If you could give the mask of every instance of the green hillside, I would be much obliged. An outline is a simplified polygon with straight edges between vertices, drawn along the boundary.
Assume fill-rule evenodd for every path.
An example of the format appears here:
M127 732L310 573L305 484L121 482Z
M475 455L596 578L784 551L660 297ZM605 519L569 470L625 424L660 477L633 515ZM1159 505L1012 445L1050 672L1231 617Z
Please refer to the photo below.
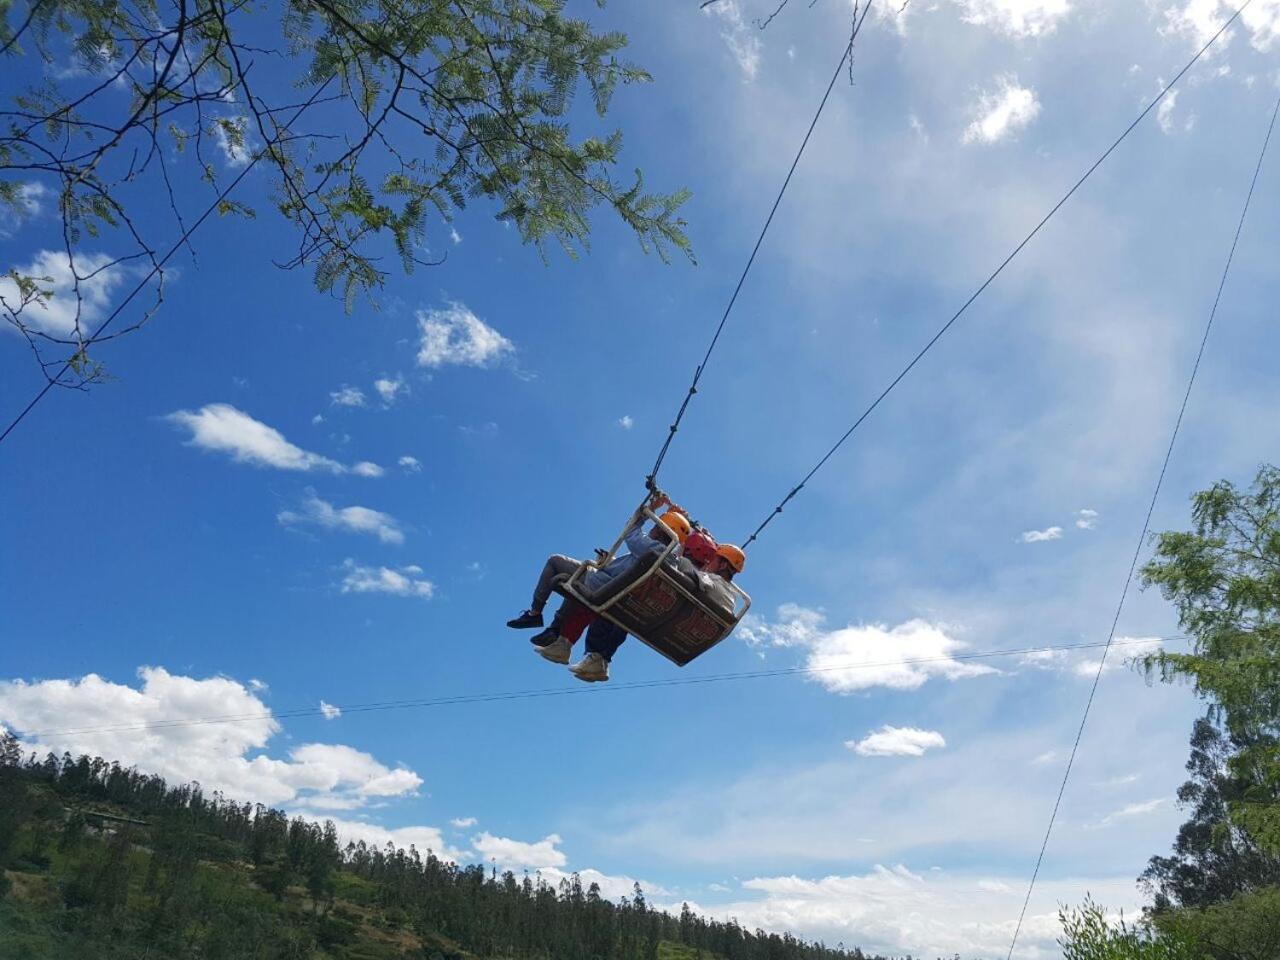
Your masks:
M204 796L197 786L170 787L162 781L96 758L22 758L13 739L0 739L0 960L180 960L372 960L482 958L596 960L862 960L864 955L706 919L687 910L676 916L649 907L640 888L615 904L573 878L553 887L539 878L458 866L425 852L340 845L334 829L262 807Z

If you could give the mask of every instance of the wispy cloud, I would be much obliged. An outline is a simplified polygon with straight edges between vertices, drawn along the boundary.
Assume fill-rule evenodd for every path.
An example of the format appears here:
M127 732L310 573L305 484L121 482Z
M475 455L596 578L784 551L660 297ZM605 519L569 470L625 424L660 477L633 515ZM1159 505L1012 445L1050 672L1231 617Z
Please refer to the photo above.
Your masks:
M415 565L406 566L394 569L383 566L373 567L361 566L348 557L343 564L344 575L340 587L342 593L383 593L397 596L429 599L434 596L437 587L431 581L419 578L423 569Z
M1158 811L1168 803L1168 798L1161 797L1142 802L1131 803L1116 811L1107 815L1093 825L1092 828L1097 829L1105 828L1124 820L1147 815Z
M403 455L397 461L398 465L407 473L416 473L421 472L422 467L420 462L417 458L410 455Z
M962 19L969 23L986 26L1012 37L1038 37L1053 31L1071 10L1071 5L1065 0L954 0L961 9Z
M408 387L401 376L397 375L394 379L389 377L383 377L376 380L373 385L385 406L390 406L403 394L408 392Z
M625 430L630 430L634 425L634 419L629 415L625 415L617 420L618 426Z
M1076 515L1075 526L1080 529L1085 530L1091 530L1096 528L1099 515L1098 511L1086 508L1078 511Z
M346 472L347 468L332 459L301 449L287 440L282 433L228 404L213 402L196 411L180 410L165 417L170 423L189 429L191 435L188 444L206 450L229 454L235 462L276 469L305 472L320 471L338 474Z
M762 49L762 42L757 31L747 23L736 0L721 0L704 9L704 12L719 19L721 23L721 36L742 73L745 81L754 80L758 73Z
M342 714L341 709L321 699L319 707L322 714L325 719L331 720L339 718Z
M359 388L343 384L341 388L330 393L331 403L338 406L357 407L363 407L367 404L365 394Z
M911 727L896 727L885 725L877 731L871 733L860 740L847 740L845 746L861 756L868 757L903 756L920 757L928 750L947 746L945 739L939 732Z
M381 542L399 544L404 542L404 534L397 520L388 514L362 506L336 507L309 491L300 512L288 510L280 512L277 517L279 523L287 526L305 524L314 525L326 528L376 536Z
M995 90L982 92L973 110L974 118L963 134L962 142L992 144L1000 141L1029 125L1040 113L1041 107L1032 89L1020 86L1015 76L1008 74L997 78Z
M1060 539L1063 531L1061 527L1057 526L1052 526L1043 530L1033 530L1022 532L1020 539L1022 543L1030 543L1045 542Z

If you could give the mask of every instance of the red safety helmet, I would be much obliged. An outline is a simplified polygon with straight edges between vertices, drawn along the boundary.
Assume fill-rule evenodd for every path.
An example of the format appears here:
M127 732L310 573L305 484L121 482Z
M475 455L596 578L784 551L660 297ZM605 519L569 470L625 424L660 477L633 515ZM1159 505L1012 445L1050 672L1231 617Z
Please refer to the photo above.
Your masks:
M708 531L701 529L697 529L686 538L683 549L684 555L697 566L704 567L715 559L717 555L718 544Z

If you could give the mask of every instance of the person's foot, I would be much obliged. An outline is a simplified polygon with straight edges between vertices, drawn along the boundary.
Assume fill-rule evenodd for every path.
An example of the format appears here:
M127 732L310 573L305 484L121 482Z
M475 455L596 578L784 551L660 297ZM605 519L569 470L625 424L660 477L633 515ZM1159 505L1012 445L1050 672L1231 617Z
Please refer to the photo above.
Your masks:
M524 629L543 626L544 620L541 612L530 609L523 612L515 618L507 622L507 627L515 629Z
M559 638L559 629L555 626L551 626L541 631L530 638L531 643L537 647L543 647L550 644Z
M549 661L561 665L569 664L571 657L572 645L568 639L559 636L549 644L534 647L540 656Z
M579 679L588 682L608 681L609 677L609 663L600 653L588 652L583 659L569 668L572 673Z

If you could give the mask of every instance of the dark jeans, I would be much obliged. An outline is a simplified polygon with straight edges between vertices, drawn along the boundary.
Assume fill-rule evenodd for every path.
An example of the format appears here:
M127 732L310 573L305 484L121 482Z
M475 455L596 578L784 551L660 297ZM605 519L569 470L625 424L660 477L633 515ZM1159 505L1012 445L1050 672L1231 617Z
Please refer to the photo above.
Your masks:
M593 622L588 630L586 640L586 651L598 653L607 661L611 661L613 656L628 636L625 630L604 617L599 617Z

